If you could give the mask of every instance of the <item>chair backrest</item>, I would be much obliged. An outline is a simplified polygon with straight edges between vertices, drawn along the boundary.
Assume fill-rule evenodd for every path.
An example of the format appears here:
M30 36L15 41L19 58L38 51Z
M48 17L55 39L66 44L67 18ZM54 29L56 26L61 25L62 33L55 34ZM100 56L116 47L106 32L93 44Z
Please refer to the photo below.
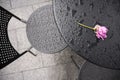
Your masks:
M11 44L9 40L7 28L8 28L8 24L11 18L11 17L15 17L16 19L16 16L15 16L11 13L0 6L0 69L1 69L16 59L22 55L24 54L19 54L14 48ZM19 19L18 17L17 19Z

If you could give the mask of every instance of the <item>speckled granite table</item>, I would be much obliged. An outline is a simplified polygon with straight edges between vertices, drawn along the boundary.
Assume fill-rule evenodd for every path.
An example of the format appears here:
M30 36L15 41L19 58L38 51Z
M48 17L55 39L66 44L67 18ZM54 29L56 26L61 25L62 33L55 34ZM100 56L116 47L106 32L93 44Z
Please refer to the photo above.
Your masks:
M120 0L53 0L54 13L56 21L58 25L58 27L62 35L67 43L76 53L84 58L89 61L100 66L108 68L116 69L120 69L120 7ZM75 21L85 24L89 26L93 26L93 27L97 24L103 25L108 27L107 28L109 29L108 33L108 37L104 41L100 40L97 39L94 32L91 30L81 27L77 24L76 25Z
M27 23L27 27L26 30L28 39L33 47L39 51L41 52L48 53L55 53L64 49L67 45L62 37L59 32L57 26L56 28L56 23L55 23L53 14L52 5L48 5L46 6L45 6L36 10L37 11L33 12L29 19Z
M79 79L77 80L120 80L120 70L114 70L108 69L101 67L98 66L88 62L86 62L83 66L79 75Z

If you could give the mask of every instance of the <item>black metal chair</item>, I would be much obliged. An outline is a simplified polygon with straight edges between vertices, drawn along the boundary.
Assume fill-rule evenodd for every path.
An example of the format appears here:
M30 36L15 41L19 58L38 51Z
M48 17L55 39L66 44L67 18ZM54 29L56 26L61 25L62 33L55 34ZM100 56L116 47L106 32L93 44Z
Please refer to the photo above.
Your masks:
M9 64L21 56L27 52L33 53L30 51L31 48L27 50L20 54L15 50L13 46L12 46L8 37L8 33L7 28L8 28L8 24L11 18L14 17L19 20L25 23L27 23L22 19L21 19L8 11L2 7L0 5L0 69L1 69Z

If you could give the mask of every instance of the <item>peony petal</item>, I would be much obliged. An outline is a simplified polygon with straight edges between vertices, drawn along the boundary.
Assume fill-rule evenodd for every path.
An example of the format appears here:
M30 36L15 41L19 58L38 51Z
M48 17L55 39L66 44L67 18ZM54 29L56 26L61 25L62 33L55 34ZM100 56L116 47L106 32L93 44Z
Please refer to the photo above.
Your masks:
M107 38L107 34L108 30L105 26L101 26L97 25L95 26L96 32L95 31L96 35L96 37L99 39L105 40L103 39Z

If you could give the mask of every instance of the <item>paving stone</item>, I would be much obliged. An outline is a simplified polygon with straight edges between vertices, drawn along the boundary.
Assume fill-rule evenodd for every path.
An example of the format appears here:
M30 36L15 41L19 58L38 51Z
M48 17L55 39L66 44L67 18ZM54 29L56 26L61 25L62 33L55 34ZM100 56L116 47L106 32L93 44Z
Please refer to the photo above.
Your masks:
M14 73L16 74L11 74L0 76L0 80L23 80L23 78L22 73Z
M0 2L0 6L1 6L6 9L9 10L12 8L9 0L5 0L4 2L3 0Z
M35 4L43 2L49 1L51 0L11 0L12 6L12 8L16 8L26 6Z

